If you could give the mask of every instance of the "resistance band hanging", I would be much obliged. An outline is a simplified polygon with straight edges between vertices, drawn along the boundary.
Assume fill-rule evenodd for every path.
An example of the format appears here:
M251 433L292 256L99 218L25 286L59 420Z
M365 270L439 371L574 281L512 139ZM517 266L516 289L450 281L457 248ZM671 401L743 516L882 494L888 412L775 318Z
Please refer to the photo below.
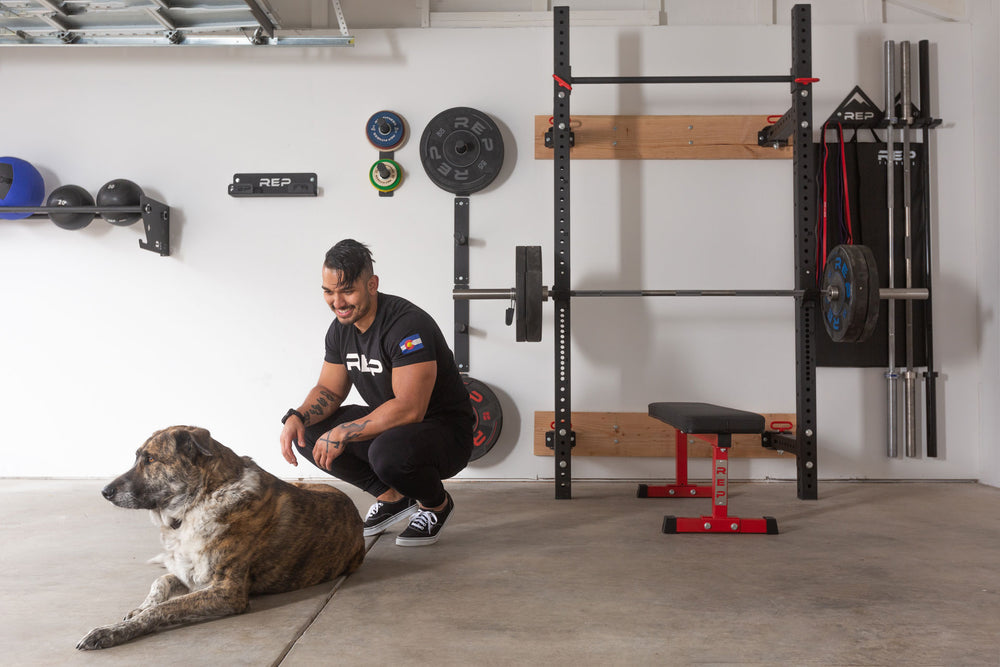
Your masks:
M836 186L837 218L837 240L830 244L829 214L830 202L828 170L830 158L829 143L825 140L831 120L824 124L822 132L823 142L823 159L821 167L821 177L822 203L818 225L817 263L819 268L817 276L817 285L821 279L830 247L842 244L850 245L854 243L853 226L851 216L850 187L847 175L847 157L844 141L844 129L842 123L837 123L837 145L839 149L834 168L836 172L835 182Z

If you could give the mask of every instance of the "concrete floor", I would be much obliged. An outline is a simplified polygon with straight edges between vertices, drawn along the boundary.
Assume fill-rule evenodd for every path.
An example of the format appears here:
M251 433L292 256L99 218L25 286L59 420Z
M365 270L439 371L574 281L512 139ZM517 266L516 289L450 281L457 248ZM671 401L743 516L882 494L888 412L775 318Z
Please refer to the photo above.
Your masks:
M458 507L437 545L421 548L396 547L393 533L374 538L365 565L348 579L292 593L254 598L246 614L164 631L112 649L79 653L74 645L92 627L116 621L143 598L161 569L144 561L158 552L157 533L146 512L117 509L99 497L99 481L0 480L0 635L4 665L373 665L632 665L654 660L665 664L814 665L1000 665L1000 490L969 483L821 483L819 501L797 501L793 483L732 484L731 514L749 517L772 515L778 519L780 535L666 535L660 532L663 515L696 516L709 512L708 500L637 499L632 483L574 483L574 499L554 501L551 483L454 482L449 485ZM363 495L345 488L364 512L370 503Z

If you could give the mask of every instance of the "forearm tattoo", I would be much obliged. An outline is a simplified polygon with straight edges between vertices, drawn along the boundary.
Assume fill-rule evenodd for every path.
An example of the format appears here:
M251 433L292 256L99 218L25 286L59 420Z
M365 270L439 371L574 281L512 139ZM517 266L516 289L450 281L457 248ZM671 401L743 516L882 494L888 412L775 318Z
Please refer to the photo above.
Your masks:
M371 420L367 420L362 423L355 422L343 425L343 427L347 433L345 435L343 441L345 444L356 440L362 439L362 432Z
M322 420L326 415L327 409L331 406L343 401L343 398L338 396L329 390L323 389L315 401L308 409L305 414L305 426L313 423L315 417Z

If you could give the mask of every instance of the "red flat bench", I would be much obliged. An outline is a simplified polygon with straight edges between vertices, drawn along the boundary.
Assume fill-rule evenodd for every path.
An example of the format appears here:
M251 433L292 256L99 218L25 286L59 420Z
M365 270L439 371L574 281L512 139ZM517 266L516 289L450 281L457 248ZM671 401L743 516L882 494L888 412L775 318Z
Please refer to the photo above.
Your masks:
M636 497L685 498L712 498L712 516L688 517L664 516L663 533L755 533L778 534L777 520L773 517L753 518L741 518L728 515L729 450L733 434L764 434L765 422L763 415L705 403L671 402L656 402L648 405L648 415L676 428L676 483L665 485L639 485ZM695 438L713 446L712 484L708 485L695 485L688 482L688 459L687 450L689 438Z

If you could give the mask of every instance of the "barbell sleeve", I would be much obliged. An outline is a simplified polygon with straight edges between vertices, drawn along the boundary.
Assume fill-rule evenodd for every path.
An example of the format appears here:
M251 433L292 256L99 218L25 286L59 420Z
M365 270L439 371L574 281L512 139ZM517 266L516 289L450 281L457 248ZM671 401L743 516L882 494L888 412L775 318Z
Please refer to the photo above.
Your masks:
M516 300L517 292L515 288L484 288L480 289L464 288L456 288L453 291L453 299L478 300Z
M880 288L878 297L882 300L894 299L895 300L925 300L929 298L929 291L925 288Z

